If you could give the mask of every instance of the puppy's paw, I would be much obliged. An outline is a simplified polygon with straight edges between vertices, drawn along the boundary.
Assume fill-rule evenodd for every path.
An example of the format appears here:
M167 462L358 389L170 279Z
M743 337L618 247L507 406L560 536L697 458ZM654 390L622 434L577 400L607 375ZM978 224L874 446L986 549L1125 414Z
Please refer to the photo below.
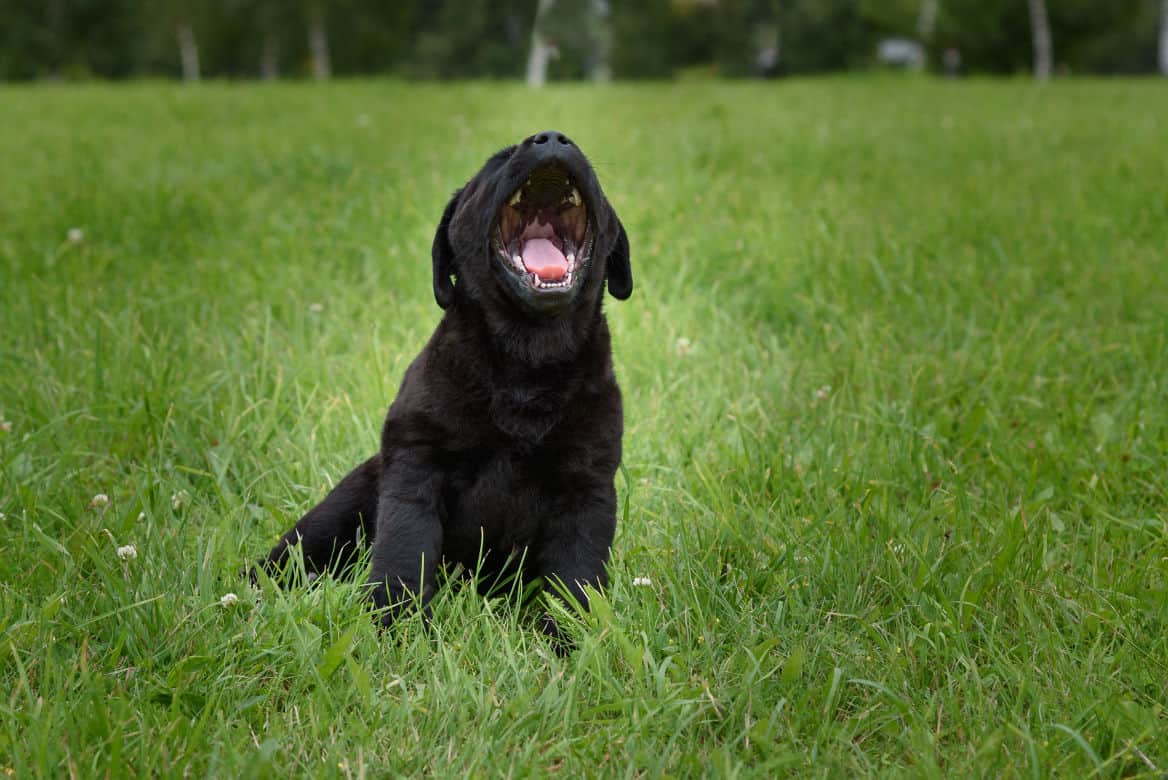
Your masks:
M432 615L431 607L427 604L420 604L417 596L405 589L388 589L383 585L378 585L372 588L368 598L373 608L375 622L383 630L387 630L396 623L407 618L416 612L420 612L425 626L429 627Z
M259 571L257 566L253 566L242 570L239 574L240 578L246 578L250 585L254 588L258 588L260 585Z
M568 656L575 647L574 640L568 635L562 632L551 614L545 612L541 620L540 628L542 633L549 638L552 647L557 656L564 658Z
M260 588L263 578L271 579L278 588L289 589L310 585L320 577L319 573L313 570L299 571L292 566L275 563L270 560L266 559L258 562L253 566L240 570L239 575L241 579L246 578L252 587Z
M238 579L246 580L249 585L254 588L260 588L263 578L274 578L274 573L266 560L261 560L250 566L240 569L237 573Z

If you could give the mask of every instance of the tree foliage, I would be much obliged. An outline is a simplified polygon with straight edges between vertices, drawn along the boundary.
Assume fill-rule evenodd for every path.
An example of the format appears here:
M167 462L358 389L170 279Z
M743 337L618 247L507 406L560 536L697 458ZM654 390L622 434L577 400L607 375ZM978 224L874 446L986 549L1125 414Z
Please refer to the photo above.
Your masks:
M0 0L0 79L178 76L180 68L176 31L180 18L193 29L204 76L215 78L250 78L265 74L300 78L310 73L309 17L316 9L328 35L332 74L390 73L423 78L512 78L522 76L538 0L233 0L40 0ZM875 66L876 44L885 37L917 37L922 0L557 0L540 23L558 55L549 68L552 79L586 78L604 64L619 78L663 78L689 67L731 76L807 73ZM1048 3L1056 69L1061 72L1132 73L1156 70L1159 0L1053 0ZM945 49L958 49L967 72L1008 74L1027 72L1033 59L1026 0L939 0L937 21L929 40L923 41L935 65Z

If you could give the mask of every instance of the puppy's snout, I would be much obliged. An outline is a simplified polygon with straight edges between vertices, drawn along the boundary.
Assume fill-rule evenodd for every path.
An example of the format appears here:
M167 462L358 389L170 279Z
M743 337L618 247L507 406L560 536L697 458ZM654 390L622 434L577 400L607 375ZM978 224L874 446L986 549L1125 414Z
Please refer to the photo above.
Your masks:
M528 142L540 145L550 144L554 145L572 146L573 142L566 136L562 133L552 130L544 131L534 135L527 139Z

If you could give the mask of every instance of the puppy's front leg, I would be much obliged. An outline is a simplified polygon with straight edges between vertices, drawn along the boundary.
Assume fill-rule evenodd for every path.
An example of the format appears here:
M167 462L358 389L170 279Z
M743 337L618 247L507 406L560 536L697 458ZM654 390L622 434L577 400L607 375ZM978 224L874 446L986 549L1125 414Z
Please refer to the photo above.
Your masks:
M545 590L562 599L565 589L581 609L587 611L589 607L585 586L600 589L608 583L606 567L615 530L615 490L609 487L599 489L595 494L579 501L580 511L550 521L544 531L536 560L537 573L543 578ZM564 655L571 646L550 615L544 615L541 630L553 639L557 653Z
M443 534L439 509L441 479L438 473L420 453L398 452L383 471L371 559L370 591L369 598L380 611L379 621L387 628L413 599L418 599L424 611L434 592L436 568L441 554Z
M359 536L369 537L376 512L378 487L381 471L381 455L375 455L357 467L342 479L329 493L326 498L302 517L280 540L260 564L269 574L278 575L286 564L291 548L298 544L301 548L307 573L311 576L325 572L342 573L351 567L357 559ZM254 582L254 570L251 574Z

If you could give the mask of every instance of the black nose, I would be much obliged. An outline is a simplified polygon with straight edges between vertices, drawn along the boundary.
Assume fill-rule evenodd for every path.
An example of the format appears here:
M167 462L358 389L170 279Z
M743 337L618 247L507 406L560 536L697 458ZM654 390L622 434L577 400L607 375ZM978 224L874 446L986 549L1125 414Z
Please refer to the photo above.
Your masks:
M532 136L528 140L529 142L540 145L548 144L569 146L573 145L571 140L563 134L557 131L550 130L541 132Z

